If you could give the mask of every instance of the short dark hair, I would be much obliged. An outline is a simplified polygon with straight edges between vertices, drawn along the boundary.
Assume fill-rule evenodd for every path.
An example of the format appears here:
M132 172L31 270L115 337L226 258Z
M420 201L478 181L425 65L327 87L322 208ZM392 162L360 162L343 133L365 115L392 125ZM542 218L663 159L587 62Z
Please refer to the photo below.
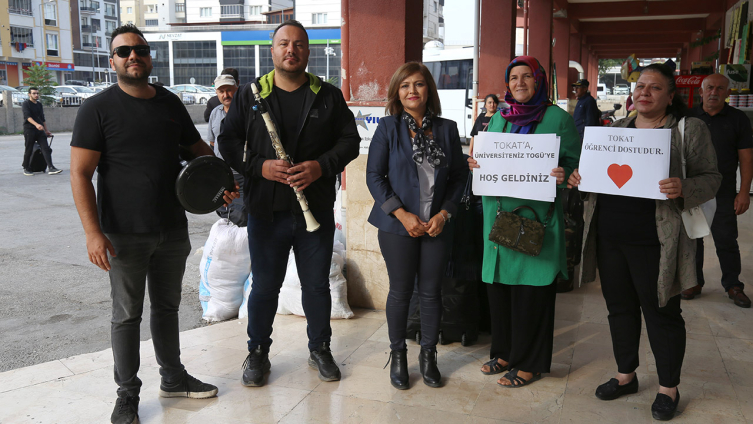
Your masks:
M239 78L239 74L237 69L233 68L226 68L221 71L221 75L231 75L234 79L237 85L240 85Z
M666 113L668 114L672 114L678 119L688 115L688 109L682 97L676 93L676 89L677 89L674 76L674 71L667 65L658 63L654 63L645 67L640 73L641 75L647 72L653 72L661 74L666 79L668 86L668 91L670 94L675 93L671 104L667 106Z
M394 73L391 79L388 90L388 102L385 109L388 114L393 115L402 113L404 109L399 97L399 88L401 83L407 78L416 73L420 73L425 80L429 91L426 105L432 116L441 115L441 106L435 81L429 70L423 63L413 61L404 64Z
M494 94L489 94L485 97L484 102L485 103L490 97L494 102L495 104L499 105L500 102L498 96Z
M276 35L280 29L286 26L293 26L302 30L306 36L306 39L307 45L309 41L308 34L305 28L299 21L292 19L282 23L274 30L272 39L275 40L274 39Z
M143 34L135 25L128 23L118 27L112 32L110 40L110 52L112 52L112 44L115 39L118 35L129 33L133 33L141 37L146 43L146 40Z
M40 90L36 87L29 87L28 91L26 92L30 94L31 92L31 91L35 90L38 91Z

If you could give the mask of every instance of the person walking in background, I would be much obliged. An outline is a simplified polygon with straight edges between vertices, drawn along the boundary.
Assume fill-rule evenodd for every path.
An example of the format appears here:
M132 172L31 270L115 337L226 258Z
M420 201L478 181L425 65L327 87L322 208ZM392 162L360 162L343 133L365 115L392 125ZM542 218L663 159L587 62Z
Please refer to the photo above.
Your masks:
M510 371L497 381L503 387L522 387L541 378L541 374L550 372L552 358L556 288L555 280L559 277L568 278L561 190L558 190L557 197L553 203L505 197L483 196L484 252L482 278L487 285L491 317L492 337L490 360L480 370L488 375ZM537 59L530 56L519 56L508 65L505 75L507 90L505 101L511 106L507 113L494 114L486 131L525 134L557 134L560 138L559 167L551 170L558 186L563 187L567 176L577 167L580 155L580 142L572 117L547 99L548 87L545 72ZM521 206L533 209L546 225L542 248L539 256L530 256L504 247L487 239L499 211L512 211ZM521 210L520 215L532 220L537 218L531 211ZM480 167L472 157L467 159L470 170Z
M497 111L499 104L499 98L494 94L488 94L485 98L484 103L485 109L485 113L479 115L476 120L470 134L472 138L471 139L469 151L469 155L473 155L473 147L474 137L480 132L485 132L491 118Z
M586 79L581 79L572 84L576 97L578 100L573 114L573 118L582 144L585 128L587 126L595 126L600 125L600 116L598 107L596 101L589 91L590 82Z
M448 236L443 231L445 225L456 212L465 184L465 164L456 123L439 117L441 106L435 82L426 66L418 62L410 62L401 66L392 76L388 90L387 117L381 119L370 145L366 173L366 183L375 201L368 221L378 229L378 238L389 276L389 290L386 306L386 313L391 353L390 381L399 390L409 389L407 362L406 332L410 300L417 281L421 320L421 348L419 358L420 370L425 384L432 387L441 386L441 375L438 369L436 348L442 311L441 286L446 266L448 247Z
M584 241L581 282L594 282L598 268L602 291L609 313L608 318L617 370L617 376L596 387L595 396L602 400L612 400L638 391L639 348L643 315L659 381L659 391L651 408L652 416L659 420L669 420L674 416L680 400L679 385L686 344L686 329L680 306L680 291L696 285L695 262L696 241L688 238L680 212L699 205L713 198L722 179L716 168L716 157L709 132L703 122L694 118L684 119L684 136L679 128L687 109L676 89L672 69L662 64L652 64L642 70L633 93L637 114L616 122L612 126L619 128L671 129L671 149L668 178L657 182L667 200L660 200L614 195L588 193L586 205ZM576 169L568 181L568 186L579 186L582 177ZM687 160L687 177L683 178L683 166L680 149Z
M180 150L193 156L212 155L211 149L202 140L181 100L165 89L147 83L152 67L149 45L141 32L130 23L114 29L112 36L110 65L117 74L119 82L84 102L76 116L71 143L71 183L73 196L86 236L86 245L90 262L109 272L112 301L111 339L118 396L111 418L111 423L126 424L137 422L141 381L137 376L140 364L140 330L145 292L149 289L150 309L150 328L161 379L159 393L161 397L209 398L217 395L217 387L200 381L187 373L180 359L179 324L178 316L186 259L191 249L185 212L176 196L175 183L180 170L179 154ZM225 192L224 199L228 203L238 195ZM96 195L92 182L95 169L98 174Z
M222 103L217 95L210 98L207 103L204 113L204 118L205 122L209 123L211 114L214 109ZM221 71L220 75L230 75L234 79L236 87L240 85L239 80L239 75L237 70L233 68L226 68ZM215 84L215 89L219 88Z
M717 207L711 229L722 274L721 283L729 298L733 299L735 305L749 309L752 303L743 290L745 285L739 280L741 270L741 257L737 239L738 235L737 216L746 212L750 205L750 189L753 176L753 134L750 121L745 113L728 105L725 101L729 94L729 80L719 73L705 77L700 91L703 101L701 105L693 108L690 115L698 118L705 122L711 134L718 162L718 169L722 176L721 186L716 194ZM704 242L701 238L697 240L696 265L698 285L682 292L682 299L689 300L700 294L705 282L703 273L704 257ZM738 193L736 188L738 164L740 173L740 188Z
M61 173L63 171L54 167L51 156L52 152L48 144L47 139L51 134L47 128L39 91L37 87L29 87L28 92L29 98L22 103L24 137L25 141L25 148L22 165L24 175L31 176L34 174L30 168L30 163L32 155L34 144L38 144L46 161L48 174L52 175Z
M336 178L350 161L358 157L360 140L353 115L348 107L340 90L316 76L305 72L310 52L307 31L298 21L290 20L278 25L273 34L271 53L275 70L240 89L230 106L218 142L220 153L231 167L244 173L244 202L249 214L247 228L252 271L252 289L248 301L248 355L243 365L242 384L246 386L263 386L264 375L270 371L269 352L279 294L285 275L291 248L294 253L302 288L302 302L308 325L309 366L317 370L322 381L340 380L341 374L330 349L332 330L330 325L331 301L329 278L335 229L333 209L336 195L335 188ZM295 165L277 158L262 112L268 112L275 125L285 152L296 161ZM321 226L317 231L308 232L303 214L293 189L305 192L309 209ZM256 108L251 84L256 84L261 98L261 108Z

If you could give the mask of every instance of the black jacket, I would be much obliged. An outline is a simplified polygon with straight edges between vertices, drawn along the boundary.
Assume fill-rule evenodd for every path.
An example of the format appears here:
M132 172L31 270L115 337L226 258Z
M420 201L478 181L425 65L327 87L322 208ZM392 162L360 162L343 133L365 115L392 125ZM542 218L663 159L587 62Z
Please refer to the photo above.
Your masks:
M343 171L346 165L358 156L360 141L353 114L348 107L340 90L308 73L310 88L307 92L305 103L306 117L295 140L282 140L286 153L298 163L310 160L318 160L322 170L322 176L305 189L304 193L312 210L325 210L333 208L336 195L335 188L336 176ZM225 118L222 132L218 139L220 153L232 168L244 173L244 204L251 215L268 221L272 220L274 190L287 190L292 193L292 189L287 185L263 179L262 164L267 160L277 158L265 124L260 112L252 109L254 98L249 84L244 84L236 94ZM274 73L273 71L252 83L259 83L261 98L277 127L279 123L267 102L271 101ZM243 163L244 147L247 139L247 160ZM297 202L293 202L294 211L301 213Z

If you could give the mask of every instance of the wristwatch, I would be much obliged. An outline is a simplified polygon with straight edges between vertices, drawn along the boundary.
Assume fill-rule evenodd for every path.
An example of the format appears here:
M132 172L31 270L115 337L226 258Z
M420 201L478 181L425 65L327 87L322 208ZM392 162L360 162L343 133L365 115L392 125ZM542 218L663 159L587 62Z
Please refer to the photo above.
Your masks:
M447 216L446 217L442 214L443 217L446 223L447 222L451 219L452 216L451 213L447 212ZM441 212L440 213L441 215Z

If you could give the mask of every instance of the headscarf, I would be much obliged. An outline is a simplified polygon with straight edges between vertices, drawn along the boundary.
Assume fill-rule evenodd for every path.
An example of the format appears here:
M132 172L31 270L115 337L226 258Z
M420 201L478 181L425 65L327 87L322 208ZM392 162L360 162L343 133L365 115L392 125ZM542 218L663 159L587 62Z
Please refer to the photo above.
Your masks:
M432 127L431 113L427 108L420 127L414 118L404 110L401 117L407 124L410 129L416 134L412 141L413 159L416 164L421 165L426 157L432 168L443 167L446 161L444 152L436 143L432 137L428 137L424 132Z
M505 75L505 80L507 88L507 92L505 95L505 102L510 105L510 109L506 111L501 112L506 120L512 124L521 128L518 132L522 134L529 133L533 127L533 124L541 121L546 111L546 108L552 104L548 97L548 85L545 71L537 59L531 56L518 56L508 66ZM509 85L509 78L511 69L516 66L526 65L532 69L534 80L534 96L526 103L519 103L512 95Z

